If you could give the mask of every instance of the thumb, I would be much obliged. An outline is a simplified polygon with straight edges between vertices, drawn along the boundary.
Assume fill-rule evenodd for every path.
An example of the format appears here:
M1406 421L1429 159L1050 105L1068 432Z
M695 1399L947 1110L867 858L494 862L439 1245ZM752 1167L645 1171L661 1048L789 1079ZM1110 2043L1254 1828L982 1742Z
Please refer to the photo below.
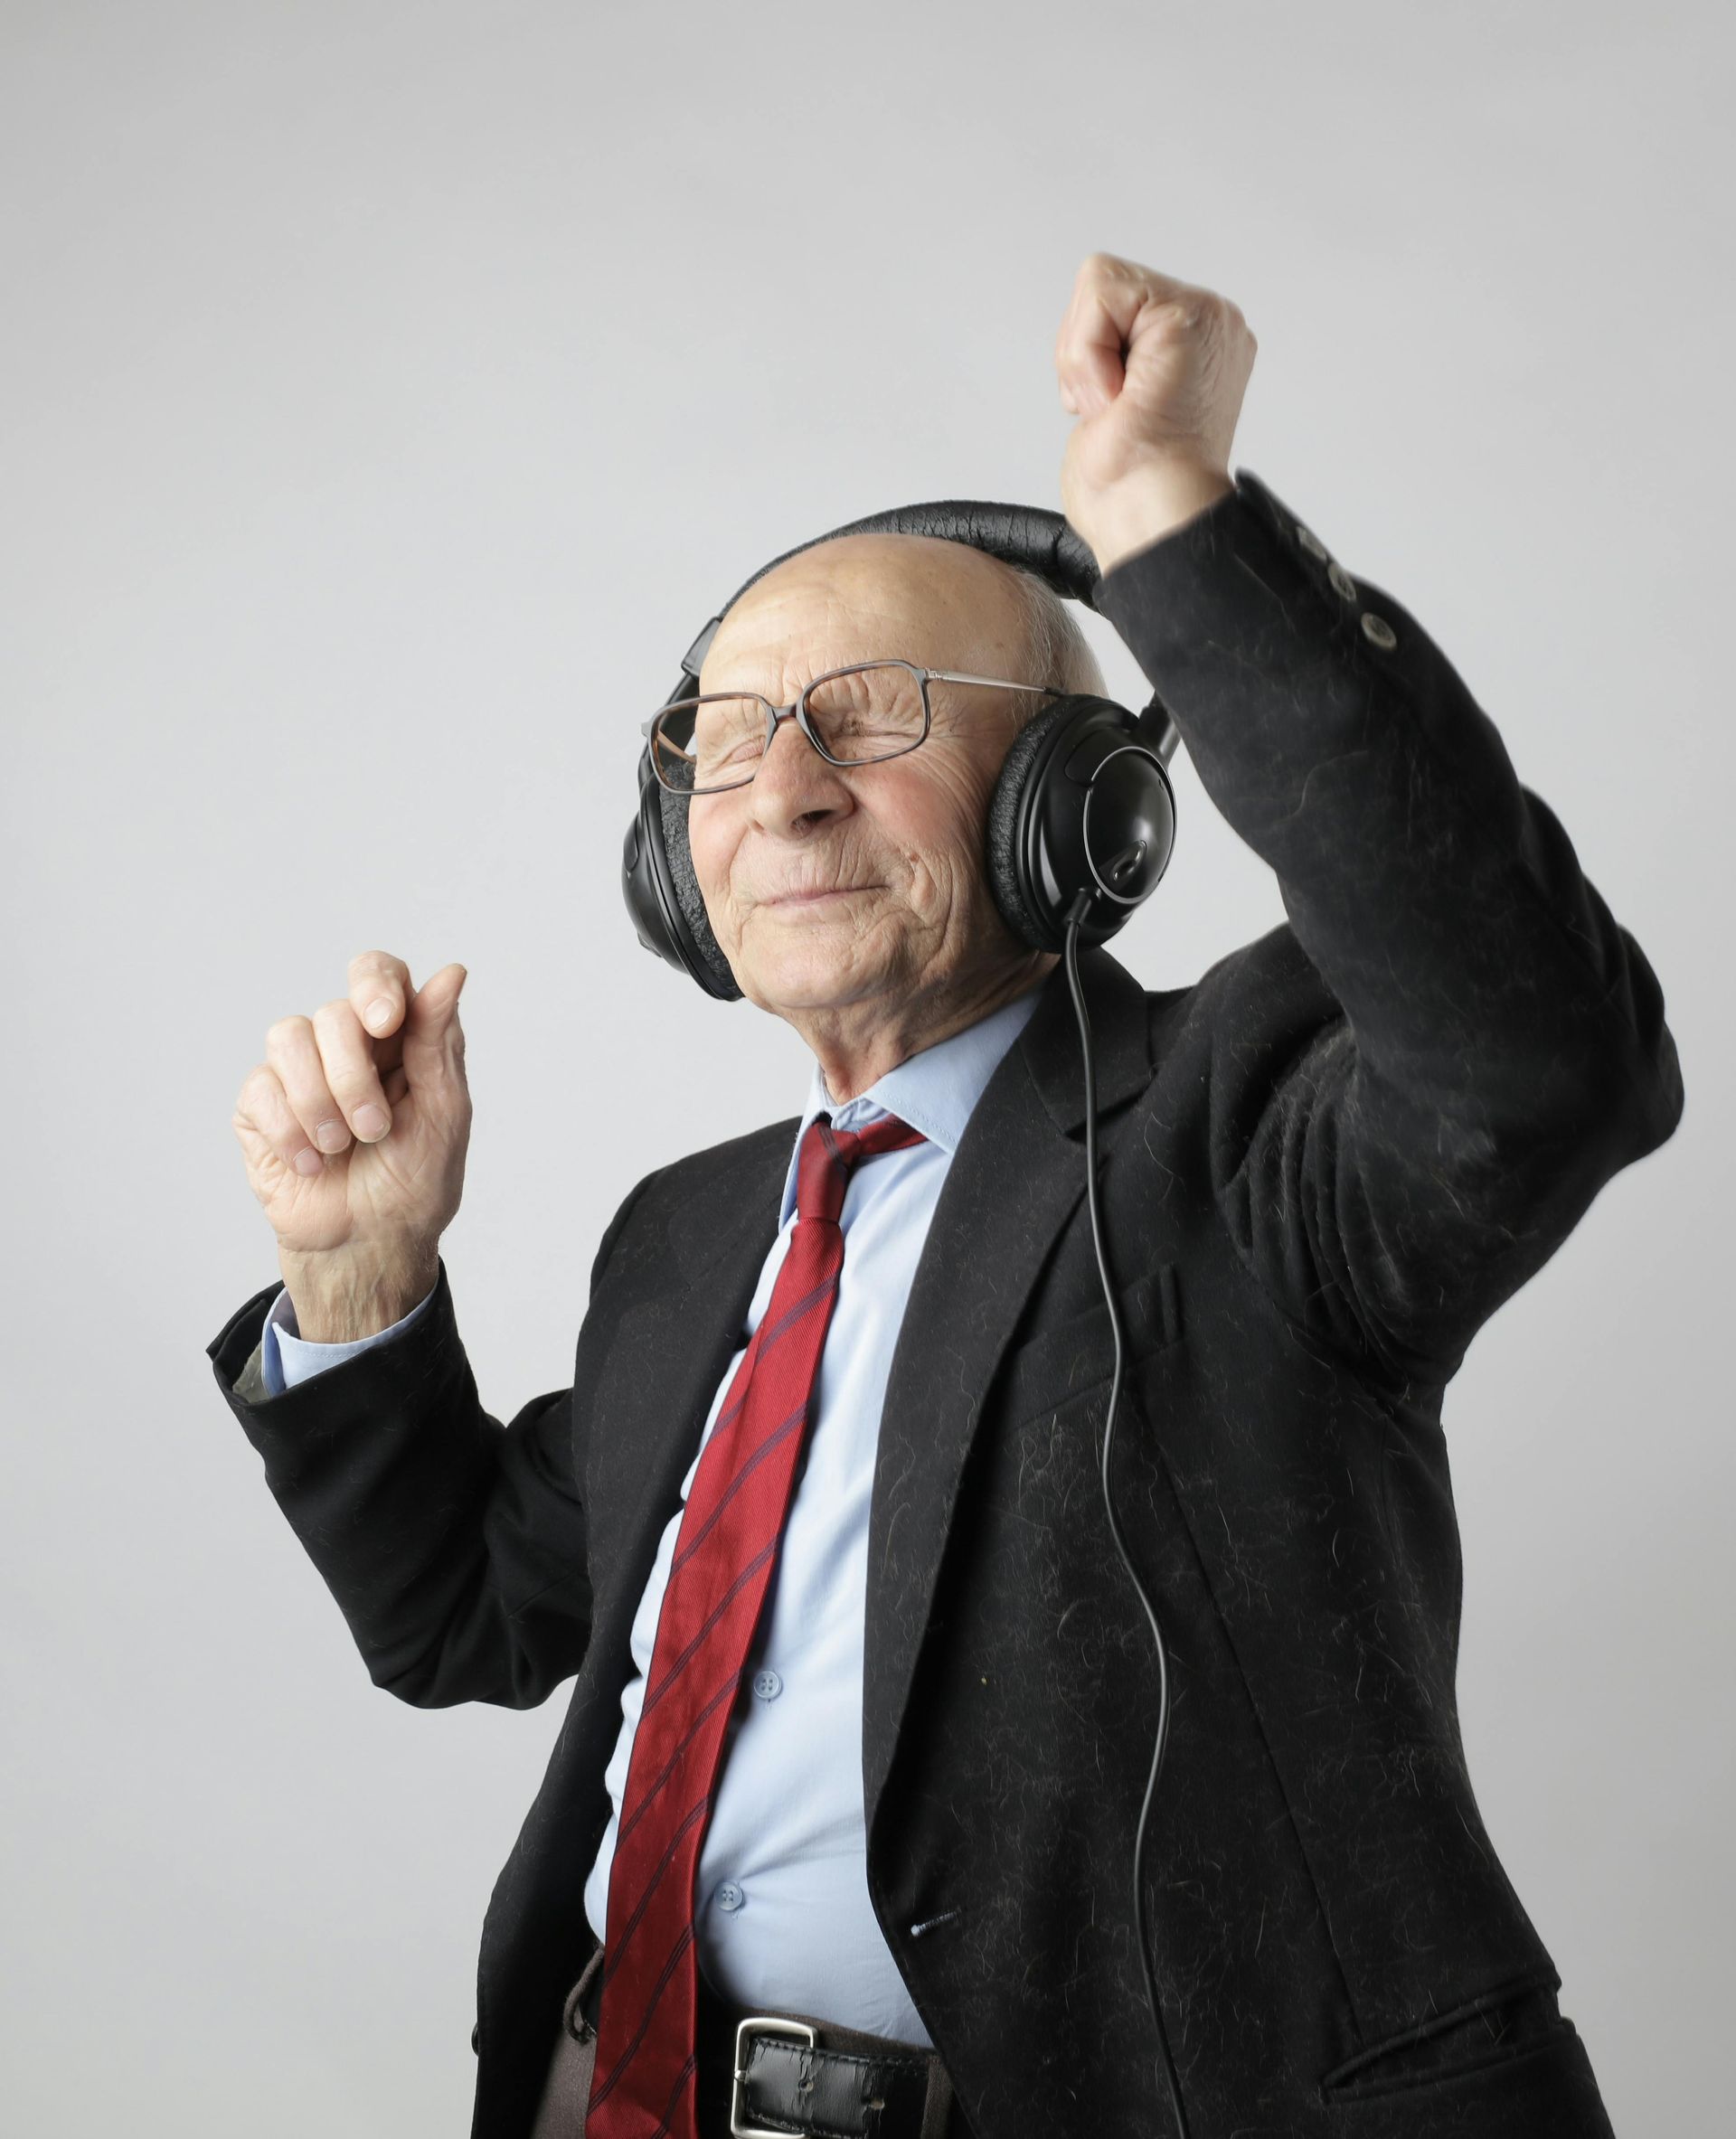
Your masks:
M468 973L463 965L451 962L431 975L410 998L407 1005L404 1031L404 1051L407 1059L419 1055L425 1063L435 1051L442 1051L448 1040L463 1040L457 1015L458 1002Z

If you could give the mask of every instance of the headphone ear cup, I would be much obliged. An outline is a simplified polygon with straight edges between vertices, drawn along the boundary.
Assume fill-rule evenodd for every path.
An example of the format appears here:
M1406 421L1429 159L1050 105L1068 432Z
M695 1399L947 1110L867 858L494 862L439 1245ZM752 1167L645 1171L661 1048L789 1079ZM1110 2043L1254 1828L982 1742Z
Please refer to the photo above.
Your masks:
M624 900L640 944L693 980L708 996L725 1001L740 999L741 993L711 929L693 865L686 834L685 798L671 795L656 778L647 757L642 757L639 774L639 801L623 844L621 885Z
M716 986L707 990L724 1000L741 1000L742 993L712 931L694 871L687 832L688 798L656 784L656 792L660 810L662 842L673 889L693 947Z
M1016 736L1006 755L990 800L986 828L986 865L990 889L1002 917L1015 938L1033 949L1052 949L1051 934L1027 894L1025 872L1019 859L1033 764L1047 754L1057 730L1075 717L1080 702L1065 696L1036 715Z
M990 802L986 827L986 871L995 901L1014 937L1032 948L1052 953L1064 948L1069 916L1081 892L1090 896L1080 922L1080 940L1099 946L1112 937L1155 889L1168 862L1174 838L1174 797L1161 759L1141 736L1139 721L1127 709L1096 694L1078 693L1059 699L1022 730L1007 752Z

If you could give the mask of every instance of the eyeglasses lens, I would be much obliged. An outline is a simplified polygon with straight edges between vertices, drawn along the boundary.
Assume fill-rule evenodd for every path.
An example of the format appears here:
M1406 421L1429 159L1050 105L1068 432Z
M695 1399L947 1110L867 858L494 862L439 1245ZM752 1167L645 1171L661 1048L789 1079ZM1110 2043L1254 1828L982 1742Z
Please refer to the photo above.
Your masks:
M808 693L809 726L826 754L843 764L861 764L900 754L922 740L924 711L920 678L901 663L873 664L818 679ZM756 697L713 695L678 702L661 710L654 737L654 763L664 784L680 792L697 793L741 784L750 777L766 747L766 705Z

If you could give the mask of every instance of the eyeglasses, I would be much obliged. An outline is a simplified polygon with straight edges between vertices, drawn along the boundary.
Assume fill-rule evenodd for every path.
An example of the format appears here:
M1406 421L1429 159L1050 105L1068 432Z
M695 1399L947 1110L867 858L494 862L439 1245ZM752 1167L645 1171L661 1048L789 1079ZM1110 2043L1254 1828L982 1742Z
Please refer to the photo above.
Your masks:
M778 708L757 693L712 693L669 702L641 726L658 782L672 792L687 796L722 791L750 783L781 722L793 719L821 758L834 766L851 767L882 761L915 749L928 736L932 723L930 687L935 682L1059 696L1059 688L926 668L898 659L853 664L813 678L791 704Z

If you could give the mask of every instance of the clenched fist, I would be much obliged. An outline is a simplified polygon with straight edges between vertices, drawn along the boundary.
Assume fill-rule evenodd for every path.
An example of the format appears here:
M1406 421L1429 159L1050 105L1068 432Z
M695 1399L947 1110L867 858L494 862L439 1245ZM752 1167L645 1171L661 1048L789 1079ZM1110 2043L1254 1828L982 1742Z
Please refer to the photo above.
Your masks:
M285 1016L267 1031L266 1057L244 1079L232 1118L251 1186L277 1236L280 1263L303 1337L317 1342L344 1341L374 1333L400 1318L430 1289L438 1272L438 1242L458 1208L472 1115L457 1007L467 968L449 963L413 992L405 963L386 952L370 951L350 961L347 995L323 1004L312 1016Z
M1258 344L1238 306L1222 296L1116 255L1090 254L1080 269L1056 337L1055 363L1062 408L1080 418L1068 439L1061 482L1064 515L1091 548L1104 575L1135 551L1161 539L1233 488L1228 460Z

